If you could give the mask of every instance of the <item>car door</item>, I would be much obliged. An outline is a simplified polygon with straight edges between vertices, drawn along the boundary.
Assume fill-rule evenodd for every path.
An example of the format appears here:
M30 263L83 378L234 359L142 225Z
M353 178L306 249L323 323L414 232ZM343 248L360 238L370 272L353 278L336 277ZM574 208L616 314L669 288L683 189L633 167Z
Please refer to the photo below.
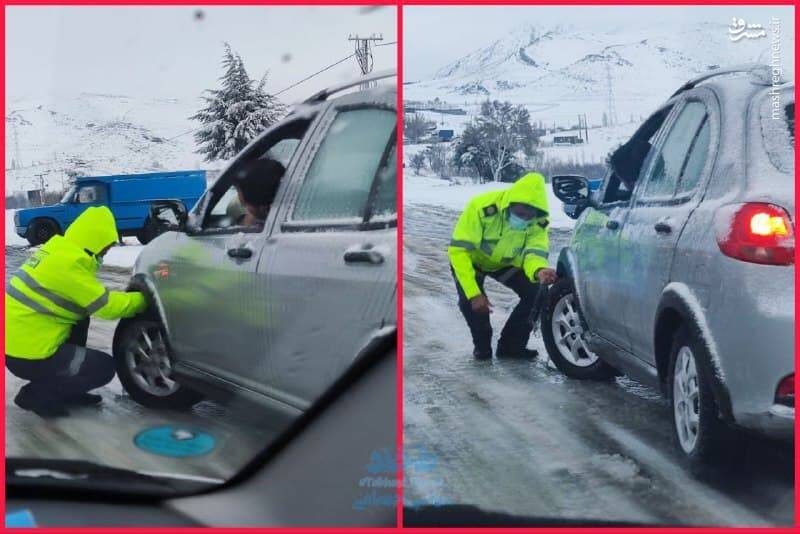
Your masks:
M617 309L621 305L622 295L618 281L619 265L619 228L627 213L629 203L630 191L613 172L609 170L597 195L598 203L594 208L590 208L576 227L575 234L572 240L578 267L577 281L582 312L592 332L620 345L625 341L622 319L618 314L608 312Z
M352 362L359 352L378 330L395 320L394 304L397 274L396 157L396 114L393 97L375 102L362 102L364 97L358 93L339 98L327 112L302 158L304 169L296 174L290 201L281 207L280 219L268 242L258 268L267 278L268 310L272 321L267 350L277 389L293 403L303 406L317 398Z
M247 159L268 156L288 164L273 206L279 205L294 171L294 158L286 155L286 149L294 153L312 128L313 120L306 118L283 122L240 154L199 201L194 211L189 230L176 236L175 241L163 241L170 252L158 267L154 279L163 304L177 370L188 368L258 393L269 395L264 333L269 327L270 318L265 309L268 298L256 269L268 235L268 230L278 211L276 207L271 208L263 228L249 228L235 225L229 211L238 198L232 180L240 164ZM281 158L276 157L272 150L279 147L283 148Z
M70 203L66 204L65 228L69 226L79 215L89 207L96 206L107 205L108 201L108 195L107 184L99 182L87 182L79 185L75 194Z
M621 271L627 282L628 289L620 315L624 317L628 330L632 352L641 359L654 365L655 361L653 342L655 315L662 291L668 282L674 253L682 230L692 211L698 204L701 195L694 193L697 183L702 180L703 169L709 149L710 121L710 103L699 98L691 98L683 103L668 127L668 131L659 144L652 149L647 161L644 175L634 192L633 206L622 229L620 247Z

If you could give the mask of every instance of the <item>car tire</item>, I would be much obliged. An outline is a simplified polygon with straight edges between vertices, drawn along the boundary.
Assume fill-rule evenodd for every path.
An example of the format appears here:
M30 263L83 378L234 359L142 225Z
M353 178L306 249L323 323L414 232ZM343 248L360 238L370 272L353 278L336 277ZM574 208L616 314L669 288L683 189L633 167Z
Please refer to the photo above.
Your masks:
M138 241L143 245L147 244L154 239L161 233L157 224L152 219L148 218L141 229L137 231L136 236Z
M586 347L584 333L585 324L580 316L579 306L572 279L564 276L551 286L541 318L541 332L548 355L558 369L568 377L579 379L600 380L610 380L618 374L615 369L603 361Z
M730 451L734 450L732 430L720 419L719 410L712 388L711 365L712 359L705 344L698 333L684 325L676 331L671 349L668 379L668 393L670 401L674 442L677 450L692 473L703 474L709 468L726 461L730 458ZM696 423L691 423L696 417Z
M114 336L114 358L118 377L126 392L138 403L149 408L160 409L187 410L202 400L201 395L172 380L170 376L171 368L170 352L162 325L156 320L144 316L120 320Z
M26 237L31 246L37 246L43 244L55 235L60 233L60 229L57 223L51 219L36 219L30 224Z

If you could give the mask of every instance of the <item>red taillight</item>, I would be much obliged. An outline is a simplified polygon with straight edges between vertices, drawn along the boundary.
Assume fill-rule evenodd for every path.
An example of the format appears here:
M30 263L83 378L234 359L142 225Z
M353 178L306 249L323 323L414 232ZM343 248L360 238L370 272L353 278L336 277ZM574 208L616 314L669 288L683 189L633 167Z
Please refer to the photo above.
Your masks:
M794 395L795 391L794 382L794 374L791 374L782 379L778 386L776 393L775 400L776 403L794 407Z
M717 240L720 250L727 256L748 262L773 265L790 265L794 263L794 232L792 223L786 210L776 205L765 203L748 203L738 205L726 206L717 213Z

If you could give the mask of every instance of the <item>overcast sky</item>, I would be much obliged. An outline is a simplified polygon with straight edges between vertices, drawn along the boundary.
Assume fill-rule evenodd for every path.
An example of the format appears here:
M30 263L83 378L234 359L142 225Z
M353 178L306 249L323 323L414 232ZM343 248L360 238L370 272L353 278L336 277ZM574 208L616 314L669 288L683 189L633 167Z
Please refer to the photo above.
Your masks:
M409 6L404 8L404 80L411 81L428 79L440 68L455 60L500 38L517 28L526 25L533 25L547 29L560 25L578 30L610 30L618 27L622 31L632 26L643 27L662 25L696 24L705 21L716 24L729 25L734 15L751 23L760 23L766 28L771 15L782 19L785 36L793 23L793 6L787 6L570 6Z
M250 76L258 79L269 69L267 91L275 92L352 53L354 44L347 40L349 34L382 33L386 43L397 40L395 7L239 7L81 7L6 7L6 83L9 98L58 93L97 92L132 96L195 97L204 89L216 87L222 71L220 65L225 40L242 56ZM286 102L301 100L315 91L345 79L353 79L360 74L355 58L351 59L280 96ZM396 67L396 45L375 48L375 71Z

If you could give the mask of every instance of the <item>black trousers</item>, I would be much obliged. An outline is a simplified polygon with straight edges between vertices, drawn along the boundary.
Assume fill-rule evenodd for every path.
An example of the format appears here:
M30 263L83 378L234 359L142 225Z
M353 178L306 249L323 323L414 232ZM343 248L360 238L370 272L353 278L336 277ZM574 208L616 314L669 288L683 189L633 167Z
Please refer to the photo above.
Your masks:
M519 296L520 300L508 318L502 331L498 345L505 351L512 353L526 348L532 329L532 325L529 320L538 292L539 284L531 282L525 275L524 271L515 267L508 267L500 270L488 273L479 272L476 268L476 281L482 293L486 276L490 277L512 290ZM457 279L451 267L458 293L458 307L465 318L471 333L475 350L482 354L487 355L492 353L491 348L492 329L489 314L474 312Z
M21 388L18 394L27 396L32 400L46 402L56 402L76 396L107 384L112 380L115 374L115 366L111 356L101 351L86 348L90 319L87 318L73 326L70 336L52 356L41 360L29 360L6 355L6 367L14 375L30 382Z

